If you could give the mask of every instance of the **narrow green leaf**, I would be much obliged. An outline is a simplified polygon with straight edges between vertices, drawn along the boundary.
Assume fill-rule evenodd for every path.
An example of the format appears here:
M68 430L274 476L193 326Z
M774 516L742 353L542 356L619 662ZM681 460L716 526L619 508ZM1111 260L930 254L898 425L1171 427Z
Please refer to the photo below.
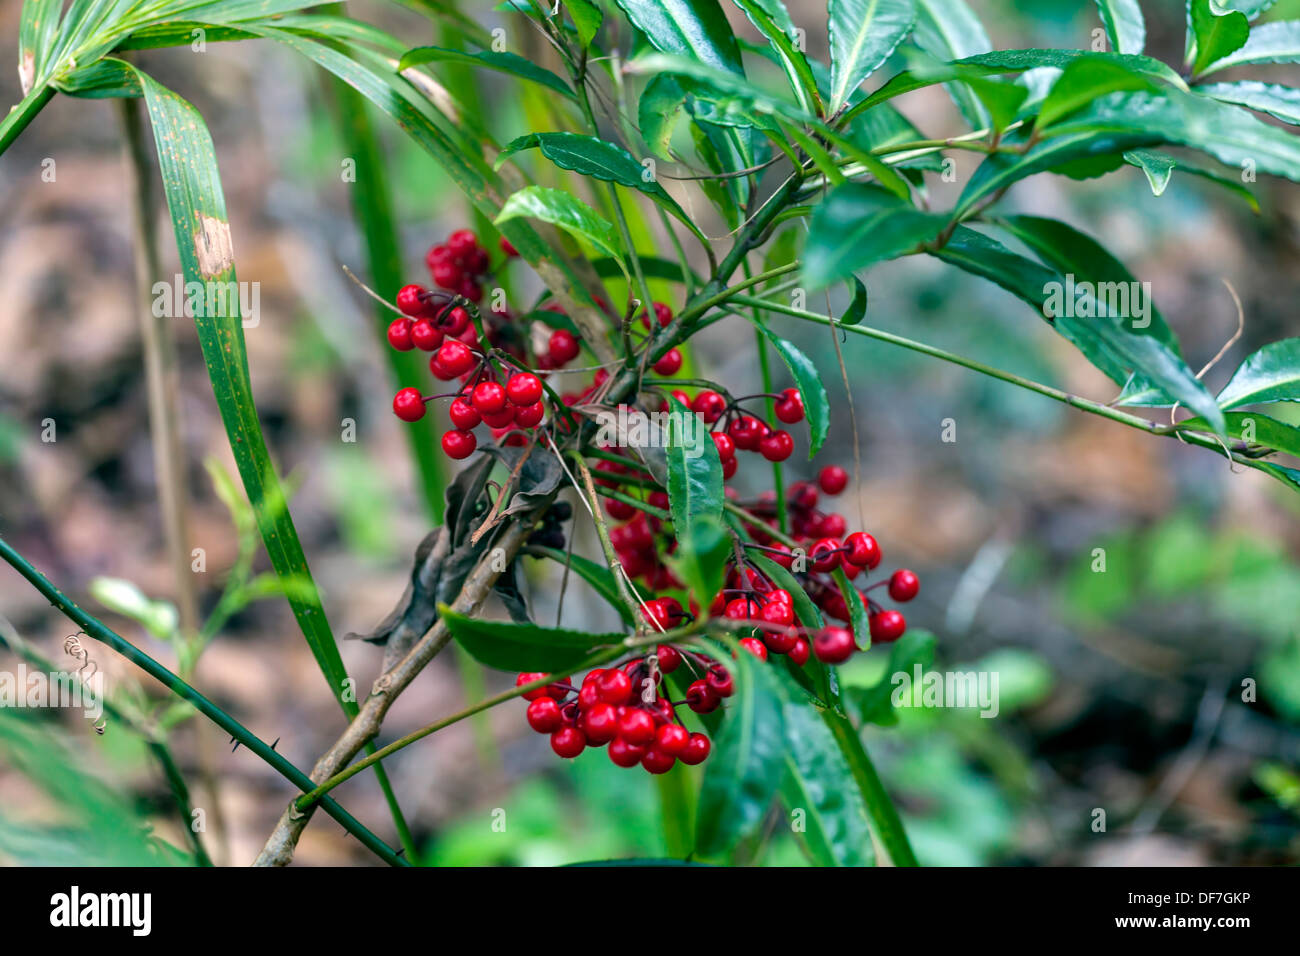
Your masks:
M1259 112L1264 112L1291 125L1300 125L1300 91L1280 84L1273 84L1256 81L1240 81L1242 82L1207 84L1198 86L1196 92L1223 102L1246 107Z
M1128 54L1141 54L1145 46L1146 30L1144 19L1138 0L1096 0L1099 13L1113 51Z
M1233 412L1225 413L1228 435L1249 445L1265 447L1296 457L1300 457L1300 427L1273 418L1258 412ZM1181 427L1208 432L1213 431L1205 420L1199 416L1179 423Z
M865 802L873 833L887 855L887 862L897 866L914 866L918 865L901 820L862 743L859 733L847 718L826 709L822 714L848 764Z
M828 0L828 27L831 61L831 81L829 111L833 115L845 106L858 88L893 52L896 47L911 30L917 15L915 0Z
M564 0L564 6L573 22L578 35L581 46L585 48L590 46L603 21L603 14L592 0Z
M617 0L627 17L647 38L654 47L660 51L688 56L710 66L743 75L743 67L739 46L718 0Z
M558 673L567 672L585 660L595 648L617 644L624 640L624 635L617 633L596 634L561 628L548 628L535 625L486 620L479 616L470 617L453 611L445 605L439 605L439 617L446 623L454 638L470 655L484 665L508 671Z
M1288 401L1300 401L1300 338L1288 338L1268 344L1246 358L1217 396L1218 405L1225 410L1244 405Z
M1100 56L1083 56L1071 62L1057 79L1039 110L1037 125L1041 130L1059 119L1074 112L1100 97L1117 91L1130 90L1151 90L1155 85L1148 77L1110 59Z
M1254 27L1244 45L1231 53L1218 59L1199 72L1202 76L1235 66L1277 63L1291 63L1300 62L1300 20L1287 20L1267 23Z
M1141 169L1148 179L1153 195L1159 197L1163 194L1169 183L1177 163L1173 157L1151 150L1129 150L1123 154L1125 161Z
M812 114L819 114L820 96L817 81L812 68L804 52L795 46L793 41L797 28L781 0L733 0L755 26L768 40L785 73L791 89L799 100L802 108Z
M778 336L759 323L755 323L780 356L803 397L810 437L809 456L810 460L817 454L826 438L830 421L829 398L822 381L821 374L811 360L791 342Z
M1212 0L1188 0L1188 12L1189 46L1192 53L1192 75L1201 74L1207 67L1241 49L1246 42L1251 30L1246 17L1238 12L1219 13L1211 9Z
M695 524L703 520L711 520L720 524L723 498L722 464L702 419L673 400L669 413L667 444L665 455L667 463L667 487L675 532L679 538L695 538Z
M917 251L924 243L935 240L948 221L946 215L923 212L884 189L875 186L850 183L833 190L815 211L805 254L804 277L811 287L818 288L846 279L856 271L878 262Z
M398 66L399 72L425 63L450 61L488 68L542 85L571 99L576 99L575 93L566 81L551 71L525 58L510 52L484 51L472 53L432 46L424 46L411 49L402 56Z
M529 186L514 193L508 198L493 223L500 224L518 217L531 217L550 223L577 237L583 238L621 264L624 259L615 227L582 201L562 190L535 186Z
M868 650L872 644L870 632L869 619L865 604L860 594L846 576L842 568L836 567L832 574L850 614L850 624L859 649Z

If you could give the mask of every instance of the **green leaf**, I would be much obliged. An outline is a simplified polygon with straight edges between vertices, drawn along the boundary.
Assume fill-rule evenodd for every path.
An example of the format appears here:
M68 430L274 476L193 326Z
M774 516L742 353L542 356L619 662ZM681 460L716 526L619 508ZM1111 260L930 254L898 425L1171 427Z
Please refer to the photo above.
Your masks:
M872 864L874 857L865 802L846 759L829 728L809 702L802 699L797 687L787 687L783 709L786 738L786 770L780 789L782 800L788 811L804 811L801 818L805 826L797 832L812 861L821 866L866 866Z
M673 74L655 74L642 91L638 103L638 118L642 137L652 153L662 158L669 158L672 137L676 123L687 100L687 93Z
M583 662L598 647L618 644L624 640L624 635L616 633L595 634L567 629L489 620L462 615L443 604L438 607L440 619L444 621L456 641L474 658L484 665L508 671L537 671L553 674L568 673Z
M706 607L722 587L726 572L727 561L732 549L732 540L721 520L706 514L698 517L691 523L689 533L677 533L678 550L667 559L671 567L692 593L701 607Z
M647 38L654 47L663 52L688 56L710 66L738 74L744 73L739 45L717 0L670 0L617 0L627 17Z
M866 651L872 644L870 632L869 619L863 598L846 576L842 568L836 567L831 574L838 587L850 614L850 623L858 648Z
M1155 84L1145 76L1104 56L1085 56L1072 61L1059 76L1040 108L1037 123L1039 129L1045 128L1060 118L1076 111L1099 97L1118 91L1129 90L1151 90Z
M861 720L883 726L892 726L898 724L898 716L893 706L892 698L895 688L893 678L894 674L906 674L912 678L915 665L920 664L924 670L933 663L936 645L936 640L933 634L923 630L909 629L890 647L889 660L884 672L874 685L845 692L853 700Z
M821 717L830 729L848 763L859 790L865 800L873 834L885 852L888 863L897 866L914 866L918 865L901 820L864 747L858 732L846 717L829 710L824 710Z
M912 39L921 50L942 61L954 61L991 51L992 45L982 25L965 0L916 0L917 15ZM972 128L982 128L988 125L989 118L978 97L967 87L951 83L945 88Z
M1147 178L1153 194L1157 197L1162 196L1170 181L1177 162L1172 156L1151 150L1142 149L1127 151L1123 155L1125 161L1141 169Z
M679 539L687 538L695 540L695 525L702 521L721 522L723 487L721 463L712 440L701 419L674 399L669 412L667 443L665 451L667 466L667 487L675 532Z
M562 190L530 185L514 193L508 199L493 222L498 225L518 217L531 217L552 224L577 237L583 238L621 264L624 260L615 228L586 204L569 193Z
M820 288L833 282L846 279L856 271L878 262L917 251L923 244L936 239L948 220L946 215L923 212L888 191L875 186L850 183L833 190L814 213L805 255L804 277L811 287Z
M488 68L542 85L571 99L576 99L576 95L567 82L558 75L526 58L510 52L483 51L472 53L432 46L422 46L410 50L403 55L398 66L399 72L409 68L432 62L453 62Z
M613 575L606 566L579 555L535 545L528 545L525 549L526 553L540 557L546 557L562 565L566 564L593 588L605 602L615 609L629 626L634 626L636 622L622 599L616 582Z
M791 342L776 335L759 323L754 323L773 346L789 371L804 400L810 438L809 459L813 458L820 449L828 433L830 417L829 398L822 382L821 374L811 360Z
M846 105L855 91L893 52L899 43L911 30L917 14L914 0L828 0L828 26L831 62L831 81L829 111L833 115Z
M1141 54L1145 46L1146 28L1142 12L1137 0L1096 0L1099 13L1113 51L1126 54Z
M1291 125L1300 125L1300 91L1280 84L1273 84L1256 81L1240 81L1242 82L1207 84L1198 86L1196 92L1223 102L1246 107L1259 112L1264 112Z
M1300 427L1270 417L1258 412L1234 412L1225 413L1227 421L1227 434L1250 445L1261 446L1300 458ZM1178 423L1183 428L1213 432L1207 422L1199 416Z
M1247 357L1237 369L1217 397L1218 405L1225 410L1244 405L1288 401L1300 401L1300 338L1287 338L1269 344Z
M1233 12L1219 13L1211 9L1212 0L1189 0L1188 9L1190 48L1192 55L1192 75L1201 74L1207 67L1242 48L1250 33L1250 27L1246 17L1242 13Z
M768 40L802 108L811 114L819 114L820 99L817 81L812 68L803 51L796 48L793 42L797 28L781 0L733 0L755 26Z
M1300 20L1287 20L1267 23L1254 27L1244 45L1232 52L1216 60L1200 72L1202 76L1235 66L1300 62Z
M1258 199L1239 179L1226 176L1181 156L1175 157L1155 150L1140 149L1127 151L1123 155L1125 161L1142 169L1152 184L1153 192L1159 185L1162 191L1167 184L1167 178L1162 181L1163 169L1180 169L1189 174L1204 178L1226 189L1247 203L1255 213L1259 213L1260 209Z
M693 221L654 177L646 179L647 169L631 153L617 145L593 136L568 132L544 132L527 134L515 139L504 147L497 159L497 168L510 157L521 151L535 148L559 167L606 182L611 182L643 192L684 224L703 241L707 241Z
M713 752L705 765L696 825L696 855L706 859L719 858L756 829L771 804L785 771L786 736L784 730L786 695L772 668L743 651L727 664L734 677L736 691L728 701L722 728L715 738Z
M849 305L844 314L838 322L842 325L858 325L865 317L868 304L868 291L864 283L854 275L852 279L853 295Z
M603 21L603 15L601 11L592 0L564 0L564 6L573 21L581 46L585 48L590 46Z
M139 623L153 636L160 640L171 640L176 636L179 620L176 607L169 602L151 600L132 582L124 579L107 577L96 577L90 582L89 589L92 596L110 610Z

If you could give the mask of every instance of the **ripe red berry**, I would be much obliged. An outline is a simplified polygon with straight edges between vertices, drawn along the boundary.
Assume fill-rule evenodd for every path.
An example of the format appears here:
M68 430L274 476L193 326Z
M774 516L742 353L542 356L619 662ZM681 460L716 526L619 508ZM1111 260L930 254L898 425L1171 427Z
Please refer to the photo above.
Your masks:
M475 386L472 395L472 399L474 406L481 414L486 413L492 415L502 412L506 408L507 396L505 389L495 381L484 381ZM513 413L510 420L513 421Z
M794 623L794 614L791 604L779 601L770 601L760 610L760 617L764 622L781 627L788 627Z
M891 576L888 587L889 594L895 601L904 602L912 600L919 592L920 584L918 576L913 572L907 569L898 569Z
M423 351L432 352L440 346L444 339L444 333L426 318L422 318L412 324L410 331L410 339L413 345Z
M794 645L787 653L790 659L798 666L802 667L808 661L811 651L811 646L807 639L803 637L798 637Z
M609 670L602 674L596 681L597 694L600 700L613 705L625 705L631 699L633 689L631 681L625 672L621 670Z
M732 438L724 432L713 432L710 433L719 455L720 461L724 463L735 458L735 444Z
M477 238L471 230L465 229L455 230L448 238L446 245L451 254L456 257L464 257L473 253L478 247Z
M475 451L477 443L476 435L471 431L457 429L446 432L441 438L441 445L445 453L454 460L460 460L466 458Z
M844 538L844 545L848 549L844 556L846 561L861 568L873 569L880 563L882 556L880 547L872 535L863 532L856 532Z
M577 340L572 333L565 329L558 329L551 333L548 343L548 349L549 357L555 366L560 367L577 357L580 350Z
M469 430L477 426L482 420L481 415L471 402L462 397L457 397L450 405L448 411L451 422L458 430Z
M846 519L841 514L832 512L823 516L816 525L816 532L819 536L840 538L844 536L847 529Z
M426 263L431 270L437 262L451 261L452 253L445 245L439 244L435 244L427 251L425 259Z
M507 382L505 392L509 402L519 406L530 406L542 399L543 387L539 378L531 373L520 373L512 376Z
M656 649L659 670L664 674L673 673L682 663L681 653L669 645L659 645Z
M726 407L726 400L717 391L705 390L696 395L691 404L692 410L699 414L706 424L712 424L717 421Z
M656 733L653 748L658 751L675 757L681 754L688 744L690 733L678 723L668 723L659 727Z
M424 401L419 390L415 388L409 387L398 390L393 400L393 409L395 414L404 421L409 422L417 421L423 417L426 409Z
M573 758L582 753L586 746L587 741L582 731L574 727L562 727L551 735L550 741L553 751L562 758Z
M782 393L784 398L774 403L773 409L777 418L784 423L791 424L804 420L805 415L805 409L801 393L796 388L787 388Z
M791 654L797 643L800 639L793 629L784 629L780 630L763 630L762 639L764 643L771 652L779 654Z
M391 347L399 351L409 351L415 347L411 335L413 323L409 318L396 318L389 326L387 330L387 339Z
M764 458L770 461L777 462L783 461L791 455L794 449L794 444L792 436L784 430L774 430L759 440L759 449Z
M812 567L814 571L825 572L832 570L840 563L840 556L839 549L841 545L837 538L821 538L809 549L808 556L812 561Z
M500 411L494 412L479 410L484 422L494 429L504 429L511 425L515 422L515 407L507 404Z
M670 770L676 761L674 756L652 748L644 754L641 760L642 766L649 772L653 774L663 774Z
M878 612L869 616L869 625L871 637L874 642L888 643L898 639L906 631L906 622L904 616L898 611L890 609Z
M673 348L663 355L653 366L654 371L659 375L670 376L676 374L681 368L683 361L683 357L678 349Z
M767 660L768 656L768 649L766 645L756 637L747 637L741 639L739 642L742 647L762 660Z
M532 428L541 422L545 414L545 406L540 401L519 409L514 414L515 424L525 428Z
M666 326L671 323L673 316L673 312L671 308L665 304L660 302L653 302L653 309L657 321L660 326ZM643 312L641 316L641 320L644 327L648 329L650 325L649 317L647 313Z
M527 708L526 717L528 723L532 729L539 733L552 733L560 728L563 723L559 704L552 698L548 696L538 698L530 702Z
M415 317L425 315L426 307L423 297L427 291L422 287L414 284L408 284L399 290L396 297L396 306L405 315Z
M464 277L461 267L451 260L440 260L430 266L431 275L435 283L441 288L454 291L458 289Z
M610 742L608 750L610 760L620 767L629 768L638 764L646 753L648 748L643 744L636 744L620 736Z
M746 620L750 618L751 614L751 606L750 601L746 598L742 597L731 600L725 606L723 614L726 618L734 620Z
M856 649L853 635L848 629L835 626L829 626L820 631L814 638L812 648L814 654L823 662L835 664L841 663L849 658Z
M825 493L831 495L838 495L844 490L848 482L848 473L842 468L835 465L827 465L821 469L818 478L818 484Z
M619 720L619 737L632 744L641 745L649 745L656 737L656 724L653 716L647 711L637 708L627 710Z
M698 679L689 685L686 692L686 702L690 709L697 713L708 713L714 710L719 706L721 699L719 695L715 693L703 679Z
M499 241L499 245L501 249L508 258L513 258L519 255L518 251L508 239L502 236Z
M463 343L455 339L444 341L436 354L438 365L443 371L451 377L460 376L470 371L475 366L475 357L472 351Z
M687 745L679 756L682 763L693 766L703 762L708 757L711 750L711 744L707 736L701 733L691 733Z
M739 466L738 460L733 457L722 462L722 472L724 480L728 480L734 476Z
M719 665L714 665L709 670L705 678L708 688L720 698L730 696L734 691L734 682L729 672L723 667Z
M615 707L601 700L585 711L580 721L580 727L590 745L598 746L609 742L619 734L619 720Z
M526 684L531 683L548 675L540 672L523 672L518 675L515 682L515 687L520 687ZM533 701L548 696L548 687L544 686L522 694L523 699L527 701Z

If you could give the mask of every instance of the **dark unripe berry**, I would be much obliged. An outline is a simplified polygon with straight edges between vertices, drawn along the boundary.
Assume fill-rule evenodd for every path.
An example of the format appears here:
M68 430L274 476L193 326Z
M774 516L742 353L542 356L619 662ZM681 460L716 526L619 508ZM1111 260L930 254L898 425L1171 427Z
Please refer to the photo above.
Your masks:
M552 733L559 729L563 723L559 704L552 698L548 696L532 700L527 707L526 716L527 722L533 730L539 733Z
M919 592L920 584L918 576L913 572L907 569L898 569L891 576L888 587L891 598L900 602L906 602L912 600Z
M690 736L689 732L679 724L669 723L659 727L656 733L653 749L675 757L681 754L688 744Z
M890 609L881 611L868 617L871 637L874 642L887 643L897 640L906 631L906 622L904 616L898 611Z
M818 478L818 483L823 491L829 495L838 495L844 490L848 482L848 473L842 468L835 465L827 465L821 469Z
M670 771L676 760L674 756L652 748L645 753L641 760L642 766L649 772L653 774L662 774Z
M706 424L712 424L718 420L726 406L726 400L717 391L705 390L696 395L691 404L692 410L699 414Z
M848 659L856 649L852 633L846 628L831 626L825 628L814 637L812 648L814 654L825 663L838 664Z
M774 403L773 410L777 418L784 423L791 424L804 420L805 415L805 409L801 393L796 388L787 388L782 393L784 397Z
M638 764L646 753L648 749L646 745L634 743L620 736L610 742L608 750L610 759L618 766L625 768L629 768Z
M562 758L573 758L582 753L586 746L587 741L582 731L574 727L562 727L551 735L550 741L553 751Z
M794 449L794 444L792 436L784 430L774 430L759 440L759 450L763 457L772 462L778 462L783 461L790 457Z
M475 451L477 444L476 436L472 431L458 430L447 431L441 438L441 445L445 453L454 460L460 460L466 458Z
M691 733L687 744L678 758L682 763L693 766L703 762L709 756L711 749L711 744L707 736L701 733Z
M683 362L683 357L678 349L673 348L663 355L653 366L654 371L659 375L670 376L679 371Z
M387 339L391 347L399 351L409 351L415 347L411 334L413 323L409 318L398 318L391 322L387 330Z
M417 421L424 416L426 407L419 390L415 388L408 387L398 391L393 400L393 409L395 414L404 421L409 422Z
M840 556L839 549L841 545L839 539L827 537L815 542L808 553L814 571L825 572L832 570L840 563Z
M576 358L580 350L577 340L572 333L565 329L558 329L551 333L548 344L548 354L553 364L557 367L561 366Z
M844 545L848 550L844 553L845 560L859 567L873 569L880 563L882 556L880 547L872 535L862 532L856 532L847 536L844 541Z
M448 411L449 417L453 425L460 430L469 430L477 426L482 420L481 415L471 402L462 397L457 397L450 405Z
M543 387L539 378L531 373L519 373L510 377L506 386L506 396L511 403L520 406L529 406L539 401L543 394Z
M410 284L401 288L397 294L396 299L397 308L405 315L414 317L423 316L426 312L426 305L423 299L426 290L418 285Z

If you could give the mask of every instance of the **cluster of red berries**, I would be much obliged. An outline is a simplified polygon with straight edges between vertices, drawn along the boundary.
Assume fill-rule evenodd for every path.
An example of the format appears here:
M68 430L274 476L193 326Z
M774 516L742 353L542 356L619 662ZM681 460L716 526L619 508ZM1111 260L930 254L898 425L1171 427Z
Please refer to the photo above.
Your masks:
M450 234L445 243L433 245L426 255L426 264L436 285L473 302L480 302L483 292L481 280L489 271L490 262L488 253L471 230L461 229ZM504 239L501 247L509 257L515 251Z
M589 671L577 688L565 681L557 681L525 693L527 722L534 731L549 735L552 750L562 758L575 758L588 747L608 746L609 757L617 766L629 768L639 764L652 775L666 773L677 761L694 766L708 758L712 746L707 734L689 731L677 718L676 705L667 696L662 677L682 666L684 654L692 659L692 666L707 667L706 676L691 683L684 704L698 713L708 713L735 690L731 676L724 666L695 653L663 644L657 648L652 662L641 656L611 667ZM533 682L547 676L540 673L520 673L515 686Z
M743 411L739 403L748 399L773 398L773 413L781 423L793 424L805 419L805 409L801 393L795 388L788 388L777 395L755 395L729 402L720 392L704 389L685 402L707 424L715 427L711 434L722 464L724 480L731 478L738 470L737 450L757 452L769 461L780 462L789 458L794 449L794 440L787 430L774 428L759 418Z
M479 365L479 371L472 384L468 382L455 395L422 396L418 389L410 387L399 390L393 404L395 414L405 421L416 421L424 416L426 403L436 398L453 397L448 413L453 428L442 436L441 443L443 450L450 458L459 460L468 457L477 448L477 439L472 429L481 423L487 423L496 438L504 438L507 445L524 442L524 435L516 430L535 428L545 416L545 407L542 401L544 390L541 380L530 372L518 372L511 374L503 387L485 365ZM434 362L438 361L447 345L460 343L446 343L434 357Z

